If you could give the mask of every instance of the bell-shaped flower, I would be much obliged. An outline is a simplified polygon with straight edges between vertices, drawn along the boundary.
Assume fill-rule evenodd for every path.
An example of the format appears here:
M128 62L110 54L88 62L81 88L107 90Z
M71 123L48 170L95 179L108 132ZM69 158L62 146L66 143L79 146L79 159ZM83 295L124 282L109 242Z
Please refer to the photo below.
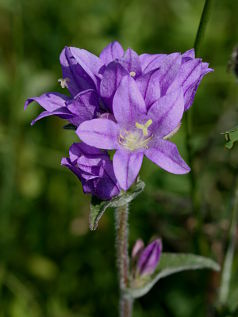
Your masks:
M149 86L154 84L145 76L139 86L147 88L145 89L139 89L135 80L130 76L124 76L122 79L113 99L113 112L115 121L104 119L95 119L83 122L78 128L76 132L82 141L93 147L110 150L116 150L113 159L113 166L115 175L122 189L127 190L135 180L140 170L144 155L157 165L170 173L179 174L189 173L190 169L181 157L175 144L167 140L168 136L176 130L180 124L184 111L184 100L183 89L179 87L154 101L154 93ZM163 83L170 80L165 77L170 76L169 72L160 78Z

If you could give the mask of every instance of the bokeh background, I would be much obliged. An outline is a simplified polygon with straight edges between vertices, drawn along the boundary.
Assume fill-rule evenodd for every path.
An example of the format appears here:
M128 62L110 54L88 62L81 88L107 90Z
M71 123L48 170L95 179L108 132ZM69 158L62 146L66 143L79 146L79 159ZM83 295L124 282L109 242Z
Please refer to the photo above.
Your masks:
M118 300L118 290L114 244L114 215L112 209L106 212L96 232L89 232L88 219L90 197L83 195L80 183L67 169L60 166L61 157L66 156L71 143L78 140L74 132L61 129L65 123L57 118L46 118L31 128L30 122L41 110L36 103L23 112L25 98L49 91L61 91L57 80L62 76L58 56L65 45L81 47L97 54L112 40L119 40L125 48L131 47L139 53L166 53L190 49L193 45L204 1L200 0L89 0L85 1L35 0L0 0L0 317L68 317L117 316ZM222 264L227 246L235 179L237 175L238 157L237 145L230 151L226 150L223 132L237 124L238 84L234 74L227 72L227 64L234 46L238 43L238 0L214 0L211 15L199 55L216 70L205 78L199 88L193 107L192 142L195 156L194 169L196 184L196 213L192 204L189 176L177 176L166 173L148 161L144 162L141 177L146 183L146 190L131 204L130 221L130 249L138 236L148 242L152 236L162 237L164 250L174 252L189 252L211 257ZM206 270L180 273L160 281L146 297L136 300L134 317L196 317L213 316L221 274ZM234 308L238 302L238 255L234 261L229 306ZM182 128L173 138L182 154L186 158L185 131L183 123ZM198 220L201 225L197 231Z

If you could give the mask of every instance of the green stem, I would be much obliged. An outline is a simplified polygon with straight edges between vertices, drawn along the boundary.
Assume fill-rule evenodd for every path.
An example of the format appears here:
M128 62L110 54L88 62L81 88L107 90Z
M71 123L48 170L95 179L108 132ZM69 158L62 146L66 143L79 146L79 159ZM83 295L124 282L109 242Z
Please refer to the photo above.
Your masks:
M192 117L192 108L190 109L185 114L185 124L186 142L186 146L188 158L188 162L191 167L191 171L189 175L190 181L190 193L192 201L192 205L193 211L197 218L199 219L199 214L198 201L196 195L196 177L194 171L194 159L193 155L191 139L192 131L193 118ZM198 28L194 44L195 53L197 54L200 48L201 41L204 35L208 20L210 11L211 11L211 6L212 0L205 0L204 6L203 9Z
M130 263L129 265L128 246L128 213L129 209L128 204L117 208L115 216L116 216L116 244L117 262L119 274L120 296L120 307L119 309L120 313L120 317L131 317L133 308L133 299L125 294L125 290L129 285L130 280L129 269Z
M230 284L232 269L233 257L234 259L235 244L237 228L236 229L237 224L238 210L238 180L237 178L236 182L234 198L231 223L230 232L229 243L227 251L224 262L223 270L221 280L219 299L220 304L222 305L226 304L228 298L229 292Z
M200 20L199 25L196 36L194 44L194 48L196 53L198 53L200 48L201 41L204 35L205 31L208 21L211 10L212 0L205 0L205 1L202 13Z

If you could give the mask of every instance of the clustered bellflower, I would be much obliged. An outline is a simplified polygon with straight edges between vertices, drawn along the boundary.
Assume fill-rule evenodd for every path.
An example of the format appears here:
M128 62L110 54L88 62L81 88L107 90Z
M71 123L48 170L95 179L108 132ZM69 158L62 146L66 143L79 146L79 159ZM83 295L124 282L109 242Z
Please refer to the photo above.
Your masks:
M62 164L71 169L79 178L83 184L84 192L89 192L102 199L109 199L118 194L121 189L127 190L135 180L138 174L145 156L164 170L176 174L183 174L189 172L189 168L180 155L175 144L169 141L170 136L179 129L184 112L191 106L198 87L204 75L213 70L199 58L195 58L195 54L193 48L185 53L159 54L145 54L139 55L130 48L125 51L118 42L113 42L103 49L99 57L83 49L71 47L65 47L60 56L63 77L59 81L62 88L67 88L71 95L65 95L55 92L46 93L38 97L29 98L25 104L25 108L33 101L38 102L44 110L31 124L44 117L54 115L67 120L74 126L77 134L82 142L72 146L70 150L70 158L62 160ZM107 155L105 150L115 150L112 162ZM87 162L85 166L89 171L86 177L80 160ZM103 183L106 187L105 192L101 189ZM94 171L97 166L99 172ZM72 155L73 151L79 153ZM81 148L78 152L74 150ZM93 158L89 157L92 153Z

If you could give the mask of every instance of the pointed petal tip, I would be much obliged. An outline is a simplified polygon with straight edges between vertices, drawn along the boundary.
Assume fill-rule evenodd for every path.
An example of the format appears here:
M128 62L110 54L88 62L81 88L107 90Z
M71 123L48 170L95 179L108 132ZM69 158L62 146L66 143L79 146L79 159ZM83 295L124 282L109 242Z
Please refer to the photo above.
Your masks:
M24 112L26 110L29 105L32 101L32 99L28 99L25 101L24 108Z
M120 186L124 191L128 190L135 181L139 173L143 160L143 152L135 152L125 151L121 149L118 149L114 155L113 160L113 167L116 178Z
M67 164L67 158L64 157L61 159L61 163L59 163L63 166L66 166Z
M184 165L184 171L181 171L180 175L181 174L186 174L190 173L191 169L188 165Z

